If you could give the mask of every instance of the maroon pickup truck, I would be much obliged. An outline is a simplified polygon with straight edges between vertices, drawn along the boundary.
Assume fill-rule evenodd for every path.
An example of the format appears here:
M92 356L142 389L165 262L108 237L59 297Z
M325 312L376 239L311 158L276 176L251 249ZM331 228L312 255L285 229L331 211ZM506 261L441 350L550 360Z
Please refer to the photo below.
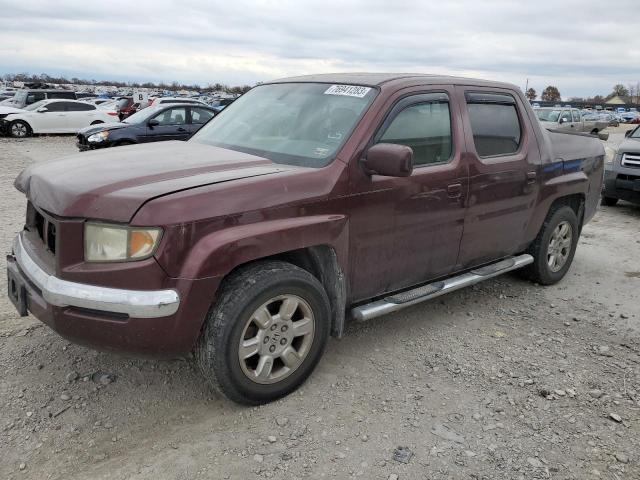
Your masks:
M518 87L502 83L429 75L341 74L308 76L274 81L254 88L223 111L187 142L169 142L94 151L29 167L15 181L28 200L24 230L16 237L8 263L8 294L22 316L31 313L69 340L98 348L159 357L190 356L213 387L235 401L250 404L264 403L292 392L310 375L322 354L329 336L341 337L347 319L365 321L516 269L545 286L563 279L572 261L582 226L595 214L602 186L604 149L597 137L544 130Z

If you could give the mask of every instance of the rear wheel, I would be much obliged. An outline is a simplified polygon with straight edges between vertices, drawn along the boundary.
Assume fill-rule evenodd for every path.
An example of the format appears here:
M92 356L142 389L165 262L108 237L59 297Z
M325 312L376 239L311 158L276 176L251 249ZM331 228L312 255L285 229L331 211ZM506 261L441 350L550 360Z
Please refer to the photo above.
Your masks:
M537 237L527 252L533 256L534 262L521 272L530 279L544 285L550 285L558 282L564 277L572 262L579 237L579 229L577 215L571 207L561 204L550 211Z
M308 272L285 262L269 261L254 264L238 271L225 282L208 317L195 351L196 365L216 391L239 403L255 405L269 402L286 395L303 383L313 370L321 357L329 335L330 310L328 298L320 282Z
M23 138L27 137L31 135L32 131L29 125L25 122L21 120L16 120L11 123L9 129L11 136L15 138Z
M618 199L617 198L609 197L602 197L601 204L607 206L614 206L618 203Z

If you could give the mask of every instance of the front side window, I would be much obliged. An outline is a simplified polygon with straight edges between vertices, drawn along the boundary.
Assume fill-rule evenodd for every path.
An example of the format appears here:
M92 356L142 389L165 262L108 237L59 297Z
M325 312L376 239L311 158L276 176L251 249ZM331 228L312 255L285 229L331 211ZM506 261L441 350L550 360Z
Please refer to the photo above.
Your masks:
M317 83L283 83L262 85L254 88L225 108L222 114L216 116L189 140L265 157L277 163L315 167L323 167L330 163L345 142L378 91L371 87L348 85L336 85Z
M480 94L476 96L467 94L467 100L468 112L476 151L480 157L489 157L514 154L519 149L522 131L513 97L501 94Z
M564 122L570 122L572 121L571 116L571 112L568 110L563 110L561 116L561 120Z
M50 102L45 105L44 105L47 109L48 112L64 112L65 110L65 106L66 102Z
M414 166L418 166L444 162L450 159L452 148L451 121L448 102L429 102L408 106L397 115L379 138L377 143L390 143L404 145L412 147Z
M183 107L179 108L174 108L168 109L153 118L159 121L159 125L182 125L186 123L186 109Z
M41 92L34 92L36 93L31 93L26 96L26 105L29 105L36 102L46 99L46 97L45 93Z

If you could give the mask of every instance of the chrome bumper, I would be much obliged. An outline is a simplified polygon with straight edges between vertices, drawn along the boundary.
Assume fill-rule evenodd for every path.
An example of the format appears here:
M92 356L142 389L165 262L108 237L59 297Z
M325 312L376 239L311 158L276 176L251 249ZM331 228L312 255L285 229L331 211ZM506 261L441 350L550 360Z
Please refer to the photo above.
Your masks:
M174 314L179 306L179 297L177 291L169 289L165 290L145 291L117 289L84 284L62 280L46 272L36 264L26 251L22 242L21 234L14 239L13 249L17 264L24 274L41 292L43 297L49 304L60 307L72 306L101 311L126 314L134 318L147 318L164 317Z

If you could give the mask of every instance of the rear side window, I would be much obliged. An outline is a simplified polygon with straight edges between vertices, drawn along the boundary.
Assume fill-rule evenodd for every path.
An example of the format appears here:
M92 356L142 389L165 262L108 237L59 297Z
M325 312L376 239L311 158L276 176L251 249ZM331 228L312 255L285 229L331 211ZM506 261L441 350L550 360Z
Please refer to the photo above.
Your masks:
M480 157L488 157L514 154L520 145L522 131L517 112L514 98L509 95L501 94L467 93L466 96L469 115L476 151Z
M95 106L87 103L81 102L83 103L74 103L68 102L66 103L67 107L67 111L89 111L94 110L97 108Z
M206 123L209 119L213 117L214 113L208 110L199 108L191 108L192 124L202 124Z
M445 162L449 160L452 150L451 122L449 107L449 103L445 101L435 101L433 102L419 103L408 106L398 113L378 139L377 143L390 143L404 145L411 147L413 151L414 166L419 166Z
M580 120L580 115L578 111L576 110L572 110L573 123L574 122L579 122Z
M47 94L47 98L52 99L76 99L76 95L75 92L48 92Z

